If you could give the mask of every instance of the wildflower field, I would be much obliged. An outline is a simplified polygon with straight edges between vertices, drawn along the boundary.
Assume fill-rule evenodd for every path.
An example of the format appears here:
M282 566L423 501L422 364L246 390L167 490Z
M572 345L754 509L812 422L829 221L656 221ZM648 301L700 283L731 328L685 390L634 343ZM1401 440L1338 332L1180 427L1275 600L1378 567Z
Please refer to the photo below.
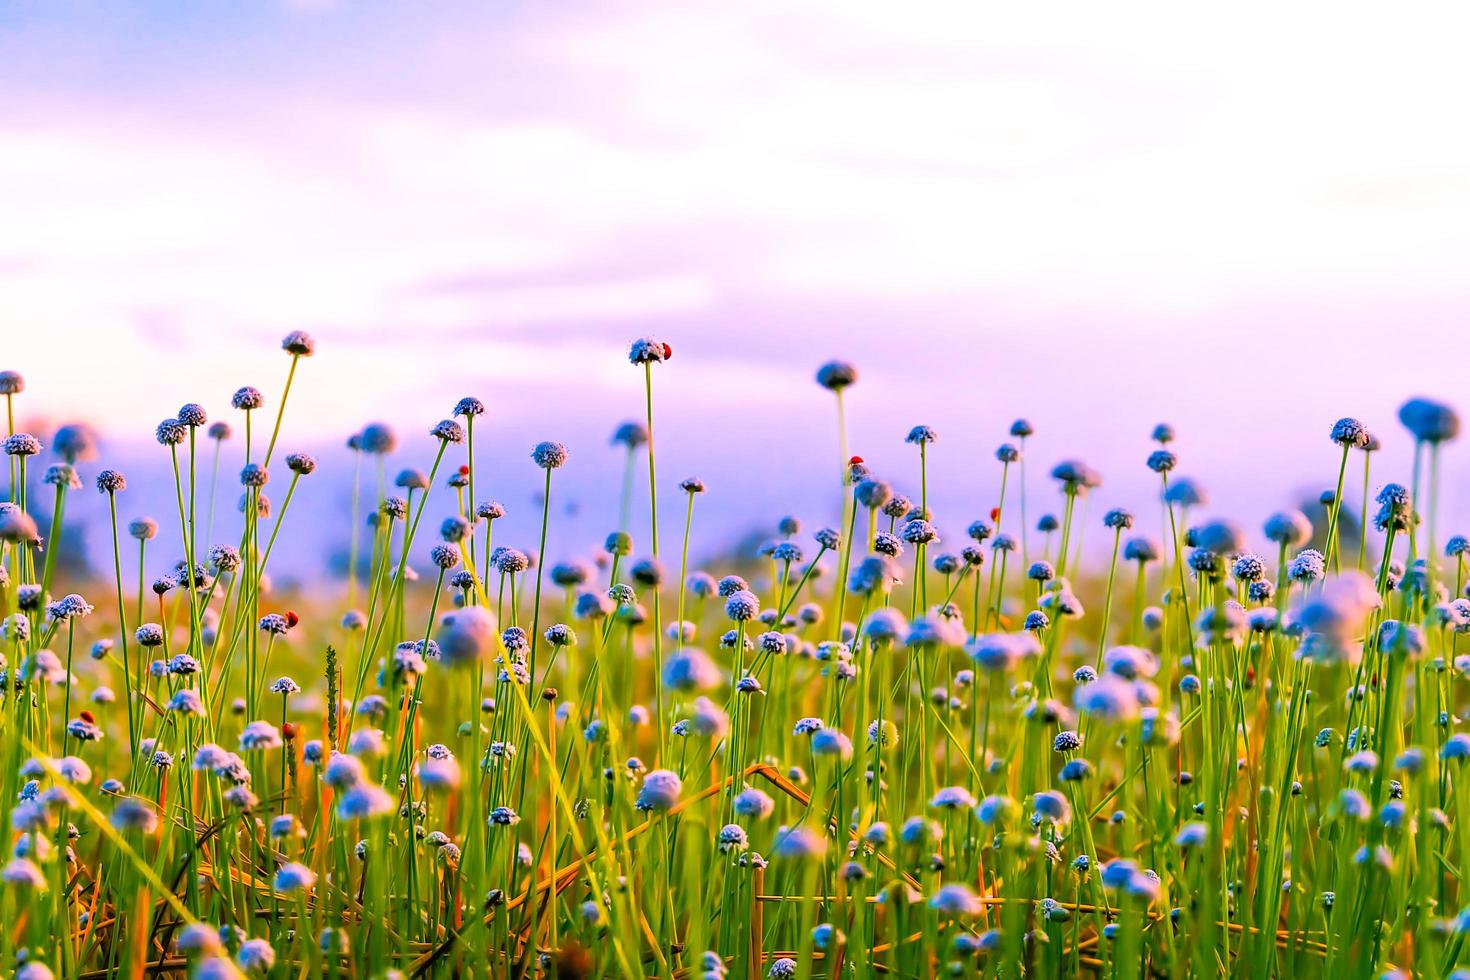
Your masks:
M518 460L476 457L477 398L423 408L422 430L401 434L378 422L352 434L351 574L290 591L270 587L272 552L294 523L325 520L296 494L318 463L282 443L292 385L311 385L312 338L289 334L275 386L181 409L156 427L177 509L148 518L130 506L129 483L79 424L35 435L16 429L24 376L0 372L8 419L0 514L0 612L3 616L0 808L9 831L0 896L0 969L20 977L568 977L1463 976L1470 919L1470 734L1459 721L1470 661L1465 539L1435 526L1441 449L1459 434L1453 409L1422 398L1403 404L1400 431L1372 433L1351 417L1321 424L1337 450L1320 511L1205 520L1197 488L1174 474L1173 431L1161 423L1137 461L1158 489L1130 510L1087 511L1101 477L1081 460L1027 464L1038 437L1026 421L994 420L999 495L958 514L930 513L927 462L944 443L924 424L909 430L912 466L879 474L849 452L842 400L862 394L855 367L831 361L814 378L832 394L831 433L831 526L772 514L766 546L695 568L704 483L655 453L660 375L681 365L668 344L640 338L627 357L646 387L646 417L616 430L629 467L647 467L647 498L624 473L607 473L624 525L568 554L546 554L560 469L577 448L542 442ZM101 493L110 514L103 576L68 582L58 560L70 497ZM495 473L538 466L545 480L536 540L501 541ZM1414 470L1385 483L1371 468L1379 437L1413 442ZM649 539L630 537L629 514L647 515ZM151 582L144 570L162 556L174 572Z

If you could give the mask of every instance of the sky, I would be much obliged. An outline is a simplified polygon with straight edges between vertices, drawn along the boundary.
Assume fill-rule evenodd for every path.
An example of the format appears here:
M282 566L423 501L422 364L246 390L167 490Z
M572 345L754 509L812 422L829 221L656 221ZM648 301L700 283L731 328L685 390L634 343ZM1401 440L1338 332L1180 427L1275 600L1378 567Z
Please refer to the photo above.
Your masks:
M471 392L490 405L482 440L510 499L531 500L530 445L552 437L572 446L567 499L601 528L621 458L606 442L615 423L642 411L641 377L623 358L631 338L653 333L677 350L657 378L659 457L671 482L694 471L725 493L712 508L731 535L796 509L822 519L837 461L831 398L810 380L824 359L847 358L863 372L849 399L853 447L902 484L918 479L903 433L922 421L942 434L932 458L940 499L965 519L988 508L999 474L990 454L1016 415L1035 422L1034 470L1080 455L1107 478L1100 504L1145 505L1153 479L1141 466L1155 421L1177 426L1182 471L1203 480L1218 507L1249 523L1334 481L1337 455L1326 434L1338 415L1361 416L1385 441L1375 481L1407 478L1409 451L1393 411L1410 394L1459 401L1465 378L1470 240L1470 131L1461 123L1470 67L1461 50L1470 11L1452 6L1081 4L870 3L829 0L661 3L84 3L0 0L0 362L27 375L21 418L31 428L82 418L105 432L108 453L158 467L152 426L190 399L221 415L240 383L278 391L285 370L280 335L306 328L321 344L293 390L284 439L325 452L374 417L420 433ZM1445 459L1446 512L1470 520L1458 489L1470 473L1453 446ZM340 505L340 480L316 504Z

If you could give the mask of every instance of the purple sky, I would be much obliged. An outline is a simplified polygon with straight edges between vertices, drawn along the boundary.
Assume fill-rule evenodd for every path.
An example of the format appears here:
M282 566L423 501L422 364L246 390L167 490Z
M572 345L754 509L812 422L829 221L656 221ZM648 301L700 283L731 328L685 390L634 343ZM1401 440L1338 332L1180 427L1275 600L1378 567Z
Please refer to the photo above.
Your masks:
M1459 121L1468 78L1463 9L1357 17L1330 6L1235 7L1227 20L1168 5L1116 8L855 3L519 4L86 4L23 2L0 7L0 357L30 379L23 419L90 419L121 448L187 399L217 411L242 382L276 391L285 364L274 344L291 327L316 333L322 353L303 370L286 428L291 444L330 446L371 417L422 431L467 392L491 404L485 443L512 494L530 497L529 445L548 437L573 445L567 485L595 513L598 482L617 473L607 433L642 407L639 375L622 360L627 341L645 331L670 339L678 356L658 377L663 474L704 473L730 530L821 507L834 458L830 399L810 382L817 363L845 356L864 370L850 401L854 448L900 482L912 483L913 455L900 438L917 421L936 426L936 497L957 523L989 507L997 471L989 455L1016 414L1037 422L1036 470L1068 454L1088 459L1108 480L1098 502L1148 508L1147 431L1163 418L1180 428L1181 471L1203 479L1217 506L1250 523L1335 477L1332 419L1358 414L1385 438L1379 476L1407 480L1407 453L1392 410L1416 392L1462 401L1470 244L1470 138ZM1446 508L1468 520L1461 450L1446 458Z

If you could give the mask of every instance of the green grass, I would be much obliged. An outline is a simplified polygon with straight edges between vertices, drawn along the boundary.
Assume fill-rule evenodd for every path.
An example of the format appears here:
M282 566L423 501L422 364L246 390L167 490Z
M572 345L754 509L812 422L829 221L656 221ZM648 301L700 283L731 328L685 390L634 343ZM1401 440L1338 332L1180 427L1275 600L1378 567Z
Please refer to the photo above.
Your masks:
M1182 505L1141 499L1139 513L1089 514L1097 474L1072 462L1030 495L1057 505L1059 534L1025 535L1024 457L1041 439L1022 421L996 459L998 496L977 514L929 514L930 464L945 444L917 426L910 501L848 454L843 408L857 373L829 364L819 378L836 395L843 506L832 529L775 523L771 547L694 570L702 485L664 489L677 523L678 579L616 528L598 564L552 566L495 540L480 507L509 461L474 458L475 406L404 444L354 437L352 514L373 520L345 533L367 573L283 596L266 589L276 541L312 515L297 493L315 461L277 451L292 385L310 385L311 340L293 334L278 401L237 394L245 439L175 421L159 428L177 506L161 542L127 534L128 488L105 477L111 567L101 579L67 583L56 549L88 454L70 437L45 450L13 437L0 554L6 688L0 710L0 799L13 850L0 890L0 967L31 978L172 975L581 977L940 976L1447 976L1463 959L1463 870L1470 862L1470 736L1458 734L1470 660L1459 661L1458 635L1470 628L1461 538L1435 543L1440 450L1452 437L1441 405L1404 411L1418 450L1411 489L1384 489L1375 531L1343 535L1343 486L1363 437L1340 421L1319 476L1337 487L1312 540L1301 516L1277 522L1260 561L1233 524L1190 527ZM655 489L655 388L673 352L639 340L630 357L644 384L644 428L628 436L616 512L625 526L640 452ZM247 481L240 537L212 541L221 458L287 470ZM545 554L563 448L542 443L543 493L535 555ZM204 571L146 588L143 550L163 547ZM424 481L385 487L385 454L428 465ZM1148 461L1167 501L1174 458L1162 447ZM23 508L36 500L52 507L44 539ZM271 436L254 442L262 411Z

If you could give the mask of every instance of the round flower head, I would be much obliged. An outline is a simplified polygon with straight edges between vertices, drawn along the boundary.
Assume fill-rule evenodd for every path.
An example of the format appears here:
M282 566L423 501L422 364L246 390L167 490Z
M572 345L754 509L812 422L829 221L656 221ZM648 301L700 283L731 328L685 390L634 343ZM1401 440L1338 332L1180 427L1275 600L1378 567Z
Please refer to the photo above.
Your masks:
M926 425L916 425L910 430L905 439L906 442L911 444L922 445L933 442L937 440L937 432L932 428Z
M1004 464L1008 464L1018 462L1021 457L1021 452L1017 447L1009 443L1003 443L996 449L995 454L996 459Z
M538 467L549 469L558 468L566 463L568 456L567 448L561 443L550 441L544 441L537 444L530 455Z
M819 385L831 391L838 392L855 383L858 378L858 372L854 365L847 362L838 360L832 360L822 365L816 373L816 380Z
M1268 603L1274 598L1276 590L1275 583L1269 579L1260 579L1249 583L1247 591L1247 597L1250 601L1260 603ZM1262 632L1269 632L1275 629L1277 622L1274 616L1275 609L1254 610L1248 618L1253 629ZM1268 617L1263 615L1268 613L1274 614Z
M189 429L176 419L168 418L159 423L155 431L156 438L159 444L166 446L176 446L183 442Z
M207 430L208 437L217 441L222 442L231 438L232 430L229 424L223 421L216 421L209 426Z
M244 487L259 488L269 483L269 471L259 463L252 462L245 465L240 472L240 482Z
M977 802L969 791L960 785L940 788L931 799L929 805L934 808L944 810L969 810L976 806Z
M775 858L785 861L801 862L819 860L824 856L827 850L828 842L826 838L813 830L801 826L797 826L780 832L772 848L772 854Z
M552 581L563 588L573 588L585 584L591 576L591 571L586 564L580 561L559 562L552 567L549 574Z
M877 643L893 643L901 641L908 635L908 625L903 615L897 609L890 607L881 607L870 614L864 623L862 633L869 641Z
M657 363L670 359L672 355L671 347L667 344L645 337L634 341L630 347L629 356L630 363L637 365Z
M476 510L477 517L483 520L492 521L504 517L506 512L504 506L496 501L489 501L480 504Z
M909 512L911 504L907 497L900 495L894 495L883 504L881 508L883 514L896 519L903 517Z
M1425 643L1425 635L1422 628L1414 624L1404 623L1397 620L1390 619L1382 622L1379 629L1379 649L1386 654L1415 657L1423 651Z
M45 963L38 959L28 960L18 965L14 974L15 980L54 980L55 974ZM39 868L27 861L22 862L35 869L35 875L40 876L43 884L39 887L44 887L45 880ZM10 881L10 870L7 866L6 873L6 880ZM33 879L21 883L31 884ZM21 863L23 859L17 859L17 863Z
M1128 539L1124 546L1123 553L1125 560L1134 560L1144 563L1157 560L1159 556L1159 549L1157 544L1149 538L1144 536L1139 536Z
M39 440L34 436L23 433L16 433L7 437L3 443L4 452L10 456L28 457L40 453L43 447Z
M945 916L953 918L973 918L984 912L984 905L968 885L952 883L941 886L930 900L929 905Z
M1120 508L1114 508L1106 513L1104 517L1104 525L1109 528L1120 532L1132 528L1134 521L1133 515L1127 510Z
M1172 471L1177 464L1177 458L1173 452L1161 449L1151 453L1147 460L1147 465L1149 469L1157 473L1166 473Z
M273 725L262 720L257 720L247 724L239 736L240 751L254 751L274 749L282 746L283 742L280 731Z
M1067 460L1056 465L1051 472L1052 477L1062 483L1064 492L1071 494L1082 494L1101 485L1101 475L1078 460Z
M682 790L682 781L674 772L664 769L651 771L646 775L635 803L635 809L662 812L669 810L677 803Z
M274 887L276 891L286 894L293 894L299 892L311 890L316 881L316 874L304 865L294 862L290 862L279 868L274 880Z
M1239 555L1232 567L1232 574L1239 582L1254 583L1261 580L1265 574L1266 568L1264 560L1257 555L1249 553Z
M450 666L473 663L484 659L495 646L497 627L495 616L482 606L466 606L442 617L439 632L438 641L443 661Z
M1106 651L1103 661L1104 669L1109 673L1130 680L1155 676L1158 669L1158 661L1152 652L1145 648L1125 645L1111 648Z
M1083 608L1078 598L1066 585L1065 580L1057 580L1040 599L1040 604L1043 609L1064 615L1077 617L1083 615Z
M90 426L82 423L68 423L57 428L52 440L53 451L67 462L74 464L78 462L95 458L97 453L97 436Z
M111 819L113 826L120 831L137 831L146 836L151 835L156 831L159 821L157 810L150 803L137 797L121 797L114 808Z
M727 824L721 828L717 836L717 847L722 853L731 851L738 852L746 850L749 845L748 833L738 824Z
M1070 804L1065 796L1059 792L1049 790L1036 793L1033 797L1033 808L1035 820L1063 825L1071 821L1072 810Z
M1294 581L1306 583L1315 582L1325 574L1325 559L1321 552L1314 549L1304 549L1288 564L1288 577Z
M631 451L649 442L649 434L647 428L643 423L636 421L625 421L615 429L611 441L612 445L621 445Z
M240 387L232 396L231 403L235 409L249 411L261 408L264 403L264 397L258 389L250 386Z
M1151 435L1151 439L1157 442L1161 445L1166 445L1177 437L1173 426L1167 423L1159 423L1153 429Z
M186 403L179 410L176 416L178 423L191 428L203 427L207 422L207 414L203 406L196 403Z
M768 818L773 814L775 807L775 801L766 793L756 787L747 787L735 796L732 806L735 813L741 816L756 820L763 820Z
M688 728L701 737L720 738L727 734L729 729L729 719L724 710L703 695L695 699L693 706L693 716L688 723Z
M63 621L87 616L93 611L94 607L86 602L80 595L74 593L67 595L60 600L47 604L47 614L54 620Z
M115 494L126 489L127 483L124 473L111 469L105 469L99 473L96 479L96 485L99 493Z
M1387 530L1391 527L1395 530L1408 530L1412 516L1412 499L1409 491L1398 483L1388 483L1380 490L1375 499L1380 506L1374 520L1375 526L1380 530Z
M1236 525L1226 520L1218 520L1207 523L1196 530L1194 543L1198 548L1220 556L1232 556L1244 551L1244 535Z
M205 710L199 693L186 687L175 692L168 702L168 709L184 714L203 715Z
M485 406L479 399L471 396L466 396L457 402L453 411L453 415L467 418L484 414Z
M394 431L387 423L375 422L365 426L361 433L360 442L363 451L373 455L385 455L393 452L397 446L397 437Z
M1460 425L1457 413L1447 404L1423 397L1415 397L1404 403L1399 410L1398 416L1400 421L1419 442L1439 443L1453 440L1458 436Z
M1268 540L1289 547L1300 545L1310 539L1312 532L1312 523L1301 511L1293 509L1276 512L1269 517L1264 526L1264 532Z
M236 956L236 961L240 968L249 973L261 974L268 973L275 964L277 954L267 939L253 938L242 941Z
M849 577L848 587L850 591L860 595L867 595L877 592L888 592L899 575L894 563L883 554L867 556L854 568Z
M53 465L47 468L44 475L43 482L48 485L73 489L78 489L82 486L82 482L75 469L71 464L63 463Z
M14 370L2 370L0 374L0 395L12 395L22 393L25 389L25 383L22 375Z
M397 801L381 787L375 784L363 782L353 786L339 797L337 815L340 820L369 819L387 815L395 811Z
M314 339L306 332L297 330L287 334L281 344L282 349L294 356L310 356L314 353L315 345Z
M665 656L662 672L662 682L669 689L682 692L699 692L712 690L720 684L721 672L712 659L703 651L696 648L683 648Z
M8 541L12 544L21 545L40 545L42 535L31 516L19 507L8 507L0 511L0 541ZM34 586L37 591L36 599L40 602L40 586ZM26 589L23 584L20 589Z
M1031 423L1027 420L1023 418L1018 418L1012 424L1009 430L1009 434L1013 437L1023 439L1028 437L1034 434L1034 429Z
M289 469L295 473L302 476L311 474L317 468L317 463L314 457L305 453L291 453L286 456L285 460Z
M1110 673L1076 689L1073 702L1080 711L1101 721L1127 722L1136 718L1140 710L1138 686L1132 682Z
M437 544L430 549L430 561L438 568L445 571L455 568L460 563L460 550L454 546L449 544Z
M813 755L820 757L832 757L842 759L849 759L852 755L853 747L849 738L839 729L825 727L811 735L810 748Z
M665 573L661 564L654 559L646 558L633 563L629 570L630 575L638 586L650 588L656 588L661 585L665 577Z
M1357 419L1349 417L1342 417L1334 424L1331 431L1331 440L1335 443L1346 448L1350 447L1359 448L1367 444L1368 432L1365 425Z
M871 510L881 509L892 497L892 489L889 484L882 481L871 479L865 479L856 485L854 491L855 498L858 504Z
M1023 659L1040 655L1041 645L1031 633L1022 632L989 634L979 636L967 646L967 652L977 665L987 670L1002 671L1011 669Z
M464 442L464 430L460 424L452 419L445 419L435 424L430 431L431 436L438 439L447 444L451 443L458 444Z
M291 623L286 616L276 613L270 613L261 617L258 623L258 627L262 632L276 636L284 635L291 629Z
M759 614L760 606L759 599L751 592L743 588L730 594L727 599L725 609L727 617L736 622L744 622L754 619Z

